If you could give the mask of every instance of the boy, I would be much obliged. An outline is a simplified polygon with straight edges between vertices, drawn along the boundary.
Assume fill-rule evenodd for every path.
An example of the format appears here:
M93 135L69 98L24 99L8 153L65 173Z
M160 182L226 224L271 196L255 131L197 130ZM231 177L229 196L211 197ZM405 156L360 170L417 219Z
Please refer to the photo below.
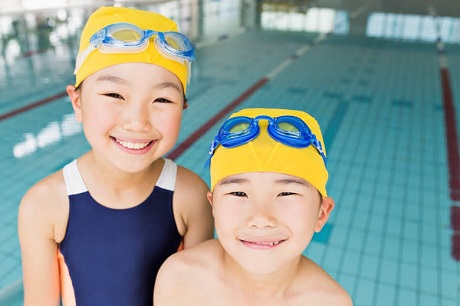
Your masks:
M301 254L308 245L314 232L319 232L327 220L334 206L333 198L327 197L326 186L328 175L326 167L326 153L319 125L313 117L301 111L274 109L246 109L234 114L223 125L211 145L210 158L211 190L207 195L213 211L218 239L207 241L193 248L176 254L167 259L159 272L154 294L154 304L162 306L171 305L316 305L344 306L352 305L351 299L343 288L315 263Z
M60 295L64 305L151 305L153 296L152 291L157 271L165 259L181 247L186 249L213 236L213 224L211 210L206 198L207 187L205 182L192 172L162 157L175 145L179 132L183 109L187 106L185 94L194 52L190 41L177 30L177 25L171 20L156 13L121 7L102 7L91 15L82 32L75 70L76 78L75 86L69 85L67 89L77 120L81 122L91 150L55 173L41 180L28 191L21 202L19 210L19 235L22 254L25 305L60 305Z

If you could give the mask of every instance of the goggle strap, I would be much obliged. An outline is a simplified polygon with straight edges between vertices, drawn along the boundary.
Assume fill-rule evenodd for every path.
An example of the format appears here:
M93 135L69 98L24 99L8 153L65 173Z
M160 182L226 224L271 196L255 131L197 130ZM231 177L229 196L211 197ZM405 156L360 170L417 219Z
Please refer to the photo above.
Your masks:
M85 60L86 60L90 53L91 53L98 48L91 44L89 46L78 54L76 58L76 63L74 73L75 74L79 71Z
M192 76L191 61L185 61L187 68L187 85L191 84L190 83L191 77Z
M212 156L215 150L219 144L219 143L216 139L216 138L212 141L209 151L209 155Z
M315 135L313 133L312 135L312 139L313 137L312 143L317 149L322 155L324 153L322 147L321 142L317 140Z
M203 167L203 169L208 169L210 166L212 155L210 155L207 160Z

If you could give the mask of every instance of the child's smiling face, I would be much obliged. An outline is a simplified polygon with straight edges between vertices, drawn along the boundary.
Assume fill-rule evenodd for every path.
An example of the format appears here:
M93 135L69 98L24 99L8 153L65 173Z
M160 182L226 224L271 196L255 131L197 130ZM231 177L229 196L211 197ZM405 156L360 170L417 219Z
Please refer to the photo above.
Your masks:
M135 172L141 170L165 154L174 146L178 137L184 104L184 96L182 85L177 76L165 69L156 65L140 63L128 63L109 67L95 73L89 77L83 82L81 90L75 91L71 98L77 119L82 122L85 134L95 153L101 156L123 170L129 172Z
M229 176L220 181L208 197L212 203L216 230L218 237L230 258L248 272L258 274L266 274L275 272L296 260L308 245L315 231L319 231L326 221L330 211L325 213L320 195L317 189L301 178L284 174L269 172L251 172Z

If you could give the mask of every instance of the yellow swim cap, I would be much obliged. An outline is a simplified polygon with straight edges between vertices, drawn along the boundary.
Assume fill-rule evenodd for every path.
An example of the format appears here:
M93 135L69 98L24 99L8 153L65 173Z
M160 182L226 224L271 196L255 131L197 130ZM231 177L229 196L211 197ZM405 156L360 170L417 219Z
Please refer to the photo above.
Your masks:
M131 8L119 7L101 7L91 14L82 32L80 41L79 54L90 45L90 39L92 35L101 29L111 24L123 22L132 24L144 30L148 29L162 32L167 31L178 31L178 27L176 23L162 15L155 13ZM141 52L137 53L115 53L105 54L96 50L90 53L80 68L76 73L76 81L75 86L78 86L85 78L100 70L115 65L125 63L147 63L160 66L168 70L177 76L182 83L185 94L188 77L188 72L187 65L165 57L157 50L154 43L150 41L147 48Z
M302 178L318 189L322 196L327 197L326 184L328 177L328 173L323 159L315 147L311 145L305 148L297 148L285 145L273 139L267 132L268 120L259 119L260 133L257 137L245 144L230 148L226 148L220 145L216 148L210 164L211 190L213 190L216 184L225 177L237 174L251 172L276 172L291 175ZM305 112L296 110L254 108L252 109L245 109L231 115L231 117L242 116L253 118L261 115L265 115L273 118L286 115L295 116L303 120L308 126L321 144L325 155L326 151L321 131L318 122L311 116Z

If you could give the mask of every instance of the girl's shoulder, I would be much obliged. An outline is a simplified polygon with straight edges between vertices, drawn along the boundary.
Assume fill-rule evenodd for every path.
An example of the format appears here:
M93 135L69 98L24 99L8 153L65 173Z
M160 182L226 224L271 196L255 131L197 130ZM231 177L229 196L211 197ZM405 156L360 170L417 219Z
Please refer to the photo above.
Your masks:
M175 190L173 197L173 209L178 231L184 238L184 249L195 245L198 243L213 237L214 231L212 212L208 199L208 194L209 188L203 179L189 169L180 166L178 167Z
M27 206L32 206L34 207L39 206L43 208L51 208L58 202L66 199L67 197L66 188L64 180L63 173L62 169L42 179L33 185L25 194L21 202L22 203Z
M299 271L299 283L297 283L299 290L304 292L306 299L312 299L318 302L317 305L329 305L352 306L352 300L347 292L329 273L316 263L310 259L302 256L302 263L301 268Z
M176 188L176 192L183 193L187 195L193 195L195 194L201 196L206 195L209 188L205 181L199 176L194 172L187 168L178 165L177 169Z
M59 243L65 232L69 209L69 203L62 169L37 182L26 192L21 201L19 206L18 217L20 225L31 228L32 231L34 227L52 227L55 235L55 240Z

